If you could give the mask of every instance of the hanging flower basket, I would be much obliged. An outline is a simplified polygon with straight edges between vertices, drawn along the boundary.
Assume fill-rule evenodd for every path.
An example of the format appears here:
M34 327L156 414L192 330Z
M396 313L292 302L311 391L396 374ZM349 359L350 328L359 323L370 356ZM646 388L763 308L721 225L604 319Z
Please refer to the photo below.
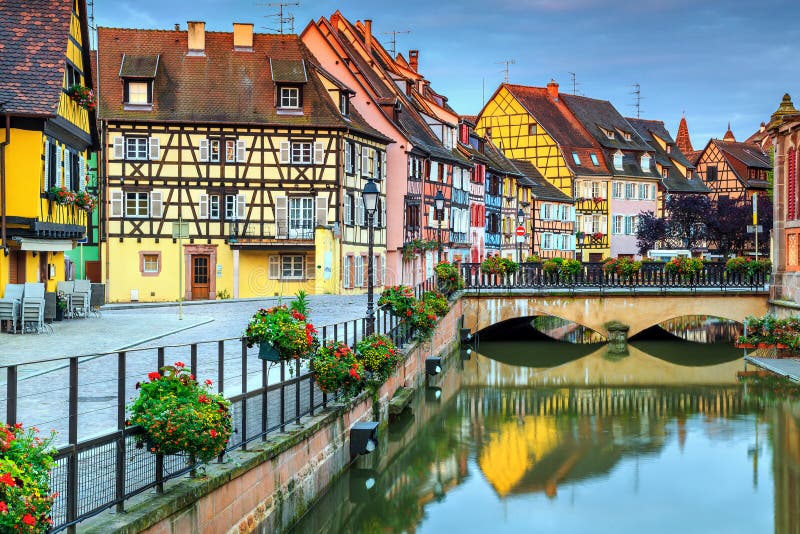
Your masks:
M306 319L307 305L305 294L298 294L298 298L293 301L289 306L281 305L266 309L260 309L251 318L243 337L248 347L259 344L259 358L269 361L286 361L307 358L315 351L319 344L313 324Z
M91 89L80 84L74 84L68 88L67 93L69 97L79 105L79 106L88 111L93 111L96 107L97 102L96 97Z
M59 205L69 206L75 204L76 196L74 192L62 186L63 187L53 187L48 190L48 199L55 201Z
M90 212L94 209L97 201L96 197L86 191L81 191L74 194L74 205L80 208Z
M260 359L272 362L276 362L280 361L280 352L276 349L272 343L268 341L264 341L259 344L259 354L258 356Z

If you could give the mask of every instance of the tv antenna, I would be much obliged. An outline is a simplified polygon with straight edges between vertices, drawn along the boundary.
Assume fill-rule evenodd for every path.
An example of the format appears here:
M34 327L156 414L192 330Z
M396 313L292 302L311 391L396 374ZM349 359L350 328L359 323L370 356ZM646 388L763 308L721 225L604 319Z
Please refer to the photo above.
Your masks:
M274 2L276 3L258 4L255 5L277 8L279 12L265 15L265 18L273 18L277 23L277 27L265 27L268 31L277 32L282 35L285 33L283 26L288 25L290 34L294 34L294 15L284 10L284 8L291 6L300 6L300 2Z
M513 59L509 59L511 60L500 61L495 63L498 64L504 65L504 69L500 72L504 72L504 75L505 83L508 83L509 79L509 65L511 65L515 64L515 60Z
M577 81L576 78L576 73L574 72L569 72L571 79L573 96L578 94L577 90L577 86L580 85Z
M405 30L403 31L395 31L381 32L381 35L391 35L392 37L389 42L391 43L391 53L393 59L396 55L397 34L409 34L412 32L409 30Z
M631 86L635 89L629 94L635 95L635 102L632 106L636 108L636 115L637 119L640 118L641 112L641 101L645 98L641 96L641 88L639 83L636 83Z

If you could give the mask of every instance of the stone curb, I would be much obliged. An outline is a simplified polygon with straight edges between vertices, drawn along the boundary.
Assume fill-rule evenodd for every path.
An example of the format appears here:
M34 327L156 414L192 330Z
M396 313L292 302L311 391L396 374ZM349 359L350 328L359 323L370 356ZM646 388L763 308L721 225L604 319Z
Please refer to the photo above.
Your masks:
M132 309L158 308L163 307L178 307L179 303L176 301L164 301L166 302L116 303L111 303L101 306L101 311L108 311ZM292 298L292 295L278 297L261 297L229 299L202 300L194 301L185 301L181 304L185 307L201 305L262 301L276 301L282 298Z

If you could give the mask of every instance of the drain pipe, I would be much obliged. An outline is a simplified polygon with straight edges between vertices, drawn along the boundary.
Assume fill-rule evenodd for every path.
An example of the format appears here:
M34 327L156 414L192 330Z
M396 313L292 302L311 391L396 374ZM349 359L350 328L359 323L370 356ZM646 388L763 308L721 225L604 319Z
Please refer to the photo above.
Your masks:
M0 243L2 246L3 252L7 257L9 250L7 242L6 201L6 146L10 144L10 116L8 111L4 111L5 121L5 139L0 145ZM4 107L1 103L0 107Z

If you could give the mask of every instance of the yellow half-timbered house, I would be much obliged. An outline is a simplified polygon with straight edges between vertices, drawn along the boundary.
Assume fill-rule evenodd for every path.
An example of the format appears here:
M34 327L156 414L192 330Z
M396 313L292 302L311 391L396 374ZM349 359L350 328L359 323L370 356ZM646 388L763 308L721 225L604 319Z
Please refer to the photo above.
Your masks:
M161 301L182 298L193 300L231 296L236 298L292 294L301 289L311 293L361 292L367 287L367 230L361 192L368 178L374 178L384 194L387 138L371 128L349 104L352 91L318 66L297 36L254 34L252 24L234 24L234 32L206 32L203 22L189 22L187 32L100 28L98 34L101 126L107 199L102 231L107 242L104 270L110 301ZM385 203L382 195L375 219L375 280L380 286L385 256Z
M0 190L0 239L2 246L0 257L0 297L7 283L44 282L48 291L55 291L56 282L65 278L64 252L73 249L75 241L85 237L87 211L74 205L61 205L56 200L50 189L63 188L74 193L85 188L87 150L97 141L90 99L82 106L70 96L70 89L77 86L88 91L92 86L85 0L16 0L0 3Z

